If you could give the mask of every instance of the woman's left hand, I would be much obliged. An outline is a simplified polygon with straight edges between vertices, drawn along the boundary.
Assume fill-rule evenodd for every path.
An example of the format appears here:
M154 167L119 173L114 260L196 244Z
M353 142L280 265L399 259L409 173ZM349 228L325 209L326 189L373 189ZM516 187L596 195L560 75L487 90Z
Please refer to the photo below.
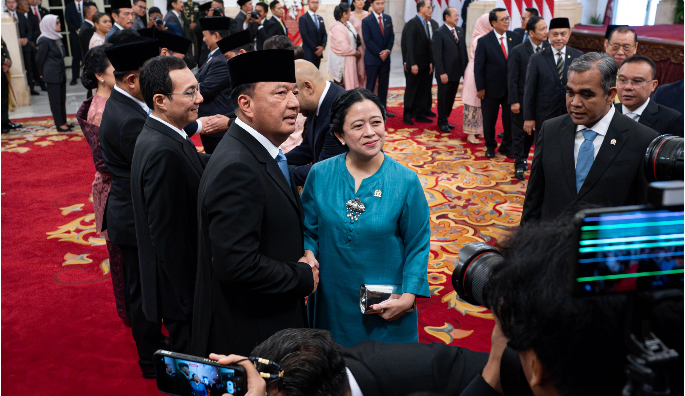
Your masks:
M405 293L398 299L390 299L370 307L374 310L380 310L379 315L386 320L393 321L398 319L407 311L413 307L415 299L415 295L410 293Z

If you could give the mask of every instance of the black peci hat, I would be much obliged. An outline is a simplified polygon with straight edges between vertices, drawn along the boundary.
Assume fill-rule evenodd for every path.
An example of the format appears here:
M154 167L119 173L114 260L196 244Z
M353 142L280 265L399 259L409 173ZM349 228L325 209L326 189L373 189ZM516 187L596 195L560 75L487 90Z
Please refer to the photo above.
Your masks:
M233 87L237 87L240 85L261 82L283 82L296 83L294 51L290 49L275 49L245 53L230 59L228 63L230 79Z
M212 1L208 1L205 3L201 4L198 8L199 11L202 12L208 12L211 7L211 5Z
M209 31L213 31L230 30L230 24L231 18L227 17L204 17L199 19L200 24L203 31L207 30Z
M253 1L251 0L237 0L237 4L241 7L245 4L250 1Z
M106 54L115 71L123 72L139 70L146 61L159 55L159 44L157 40L140 36L133 36L105 49Z
M560 17L561 18L555 18L551 19L549 27L549 30L553 29L566 28L570 29L570 23L568 18L564 18Z
M143 37L152 38L153 38L154 30L158 30L159 29L147 28L141 28L143 29L138 29L136 30L139 35Z
M614 29L621 27L626 27L629 25L609 25L606 30L605 37L608 41L609 40Z
M158 44L160 48L166 48L171 51L184 54L187 52L191 44L191 41L185 37L157 29L154 29L153 38L158 40Z
M110 5L112 10L117 10L123 8L132 8L132 5L131 0L111 0Z
M226 37L218 41L217 44L221 52L225 54L226 53L244 45L252 43L253 41L250 36L249 30L245 30Z

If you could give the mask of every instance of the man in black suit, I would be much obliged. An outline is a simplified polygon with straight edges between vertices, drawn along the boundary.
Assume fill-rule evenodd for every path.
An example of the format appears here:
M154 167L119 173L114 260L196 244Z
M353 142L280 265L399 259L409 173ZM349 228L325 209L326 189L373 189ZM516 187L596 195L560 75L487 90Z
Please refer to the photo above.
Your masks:
M385 107L387 103L387 96L389 81L391 60L390 56L395 39L394 28L392 22L392 18L388 15L383 13L385 5L385 0L374 0L371 5L371 11L367 17L362 20L362 34L363 40L366 46L364 60L367 76L366 89L373 92L378 81L378 95L382 105ZM386 107L386 113L388 117L395 117L393 113L388 112Z
M152 356L156 350L164 346L164 340L161 330L161 323L148 321L143 310L141 279L130 180L132 162L135 144L149 113L149 107L143 102L139 84L139 70L144 62L158 55L159 49L156 40L138 36L132 36L106 49L105 52L114 69L116 84L108 100L103 113L99 136L104 162L113 175L110 193L107 200L103 229L107 229L110 241L121 249L123 258L125 293L127 309L139 358L139 364L145 378L154 378L155 374Z
M30 24L24 13L16 7L18 7L17 0L11 0L4 2L8 13L17 25L19 36L19 43L21 48L24 61L24 65L26 72L27 82L31 91L31 95L39 95L39 93L34 90L33 75L31 69L31 52L33 48L29 42L32 36L32 32Z
M463 30L456 26L459 16L457 9L449 6L443 13L444 25L435 31L433 39L433 57L438 89L438 101L437 105L438 115L438 128L445 133L449 133L455 126L448 123L448 118L452 111L460 80L463 75L468 63L468 58Z
M532 55L545 49L548 45L547 39L548 35L546 22L541 18L534 16L529 19L528 25L531 29L527 32L530 38L512 50L508 60L508 91L512 121L512 146L515 158L515 177L520 180L526 179L524 173L527 168L526 164L531 146L534 140L533 134L527 134L523 129L524 124L522 106L524 99L525 82L529 60Z
M652 100L659 104L675 110L682 114L684 113L684 81L682 79L673 83L662 85L658 87L652 96Z
M277 0L273 0L269 5L272 15L272 17L265 21L264 28L266 31L265 41L269 38L279 35L283 35L288 37L288 31L282 18L284 14L284 9L282 4Z
M648 183L643 170L645 152L650 142L657 137L658 133L616 112L612 104L617 91L615 85L618 68L609 54L588 53L577 58L569 67L568 81L566 85L566 102L568 114L546 121L539 131L521 219L521 225L529 222L553 220L575 205L582 203L608 207L645 203Z
M298 99L300 106L300 113L308 119L302 143L288 152L286 156L292 176L291 181L298 186L304 186L307 176L312 165L319 162L347 151L337 141L333 134L329 132L332 105L337 97L345 92L344 88L325 80L315 65L305 60L295 60L297 86L299 90Z
M255 46L256 50L263 50L263 44L266 39L266 30L264 29L264 25L269 11L269 7L267 3L260 1L255 6L255 11L259 15L259 19L257 25L258 29L255 38Z
M417 15L404 25L401 40L401 49L403 58L406 82L406 87L404 97L404 110L403 123L413 126L412 117L416 122L430 123L434 121L427 116L431 115L432 98L431 89L433 78L433 58L432 41L434 32L438 27L438 23L432 20L433 7L428 0L418 0L416 4Z
M514 158L512 148L510 107L508 102L507 81L507 63L508 55L515 46L521 43L521 38L518 34L508 31L510 18L505 8L496 8L489 12L489 22L494 29L479 39L474 58L474 74L476 83L477 95L481 102L485 143L487 149L485 154L485 158L494 158L497 145L495 138L495 129L500 107L502 111L501 119L504 129L504 133L499 152L510 158Z
M525 9L521 16L521 27L514 29L514 32L522 36L523 43L524 42L529 39L529 33L527 29L527 25L530 18L534 16L539 17L539 11L535 8L530 7Z
M141 71L140 78L142 95L152 111L136 141L131 170L131 189L143 293L143 309L148 320L152 322L163 322L168 331L171 350L182 353L190 353L191 325L197 258L197 192L200 180L208 155L198 153L183 127L196 120L198 107L202 100L197 81L182 59L172 56L160 56L149 61Z
M40 34L40 30L38 18L30 12L29 4L27 0L18 0L18 12L24 17L19 20L27 25L27 32L28 46L22 48L25 63L27 82L29 85L31 95L35 96L39 94L34 89L35 85L43 84L35 62L37 52L36 49L36 43ZM26 50L28 47L28 53Z
M39 23L45 15L49 14L49 11L45 8L41 6L41 0L29 0L30 10L30 12L36 16L38 17Z
M251 14L254 9L252 0L238 0L239 11L235 18L231 20L231 26L230 33L233 34L245 30L250 30L251 39L255 39L259 27L258 20L252 18Z
M306 60L312 63L318 68L327 43L327 34L323 18L316 13L319 7L319 0L310 0L307 4L308 10L306 14L300 17L298 24L300 33L302 38L302 45Z
M615 105L617 111L661 134L668 134L683 137L683 130L684 124L683 115L674 110L656 103L649 97L659 84L656 79L656 66L652 60L647 57L639 55L635 55L622 62L618 74L617 86L620 103Z
M550 119L567 113L566 93L565 89L568 75L568 67L577 57L581 56L582 52L567 46L571 33L568 18L555 18L550 21L548 37L551 45L544 50L530 57L528 68L526 74L524 94L522 107L523 115L523 129L528 136L533 136L533 142L537 141L536 133L540 128L543 122ZM530 146L526 146L521 154L521 158L527 160L530 148ZM517 177L521 176L520 171ZM528 147L528 151L524 150Z
M217 42L229 35L231 19L226 17L206 17L199 20L202 28L203 40L210 52L206 62L199 71L196 76L199 83L204 100L199 106L199 116L203 117L229 113L233 111L230 99L231 83L226 59L220 51ZM205 152L211 154L215 149L226 132L222 131L212 135L202 135L201 138Z
M178 369L176 372L174 380L175 388L175 393L184 396L193 396L194 394L192 387L190 384L192 377L190 373L189 367L187 363L180 362L178 365Z
M280 329L307 327L304 298L313 293L318 282L318 263L312 255L304 258L303 233L303 211L296 185L292 183L285 156L279 147L294 130L299 107L298 103L293 50L275 50L248 52L232 58L229 63L230 75L235 87L231 95L237 116L207 165L201 179L198 198L199 252L197 279L194 305L192 350L195 355L206 356L208 352L241 354L247 356L253 348Z
M167 0L167 12L164 18L165 26L167 26L171 29L172 25L178 26L178 29L175 31L180 31L183 36L185 27L182 16L183 9L184 5L182 0Z
M78 30L79 42L81 47L81 51L84 56L88 52L90 40L95 32L93 28L94 24L92 20L93 16L98 12L97 6L93 3L87 2L83 4L85 17L82 24Z
M39 24L43 17L50 13L47 9L41 6L41 0L29 0L29 12L36 18L31 18L35 21L32 30L33 35L31 39L35 44L40 34L40 29ZM39 69L36 64L36 51L31 51L31 68L33 76L34 85L39 85L43 91L47 91L47 86L42 80Z
M79 38L78 31L83 22L84 16L84 0L74 0L65 4L65 19L68 27L70 44L72 59L72 63L71 67L72 71L72 77L69 85L76 85L80 76L80 71L82 56Z

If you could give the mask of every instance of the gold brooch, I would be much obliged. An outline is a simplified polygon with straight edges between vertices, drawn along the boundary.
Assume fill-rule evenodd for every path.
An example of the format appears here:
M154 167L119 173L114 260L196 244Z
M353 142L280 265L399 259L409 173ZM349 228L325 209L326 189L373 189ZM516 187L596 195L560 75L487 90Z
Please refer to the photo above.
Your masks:
M615 145L617 141L615 140L617 139L612 139L610 143L612 144L610 145Z
M381 190L375 190L374 194L374 198L375 197L381 198L382 194Z

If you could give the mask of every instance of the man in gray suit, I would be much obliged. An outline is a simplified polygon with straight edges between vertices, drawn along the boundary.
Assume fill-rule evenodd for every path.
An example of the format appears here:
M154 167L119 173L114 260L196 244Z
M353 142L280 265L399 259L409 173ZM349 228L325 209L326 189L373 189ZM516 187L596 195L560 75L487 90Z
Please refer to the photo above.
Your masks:
M132 29L137 30L142 29L147 27L147 19L146 15L147 11L147 5L145 0L135 0L133 4L134 21L133 22Z
M171 25L177 25L180 29L182 35L184 30L184 26L183 21L181 17L181 13L183 12L183 4L182 0L168 0L167 5L167 12L164 18L165 25L173 30Z

